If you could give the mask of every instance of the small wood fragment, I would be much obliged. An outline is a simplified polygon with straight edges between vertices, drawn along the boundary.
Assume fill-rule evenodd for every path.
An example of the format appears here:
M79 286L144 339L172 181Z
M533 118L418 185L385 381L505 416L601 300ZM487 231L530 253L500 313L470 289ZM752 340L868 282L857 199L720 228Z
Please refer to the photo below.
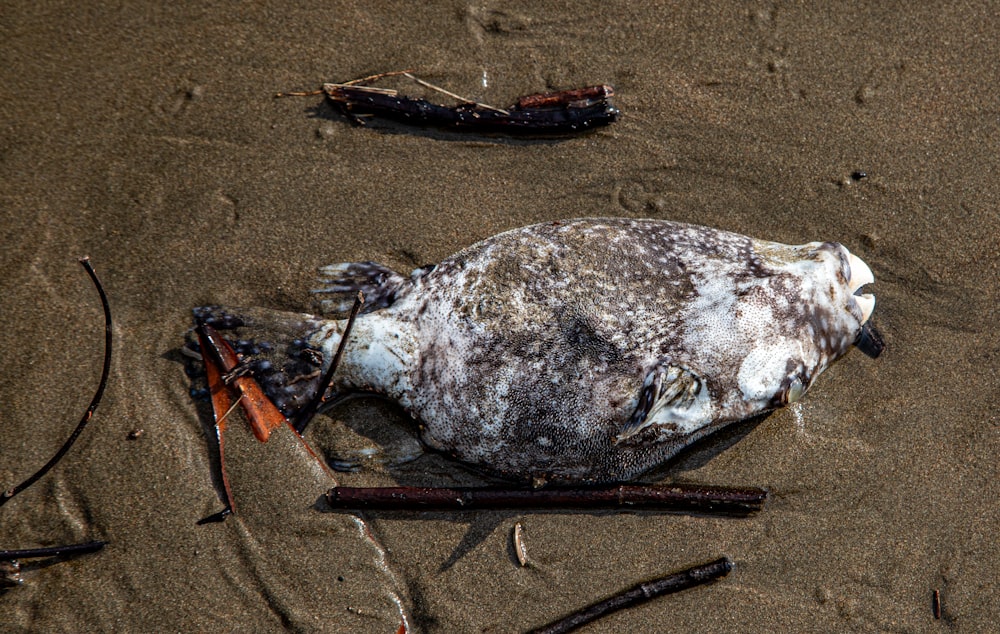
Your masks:
M936 621L937 620L941 619L942 610L941 609L941 604L940 589L933 589L932 605L933 615Z

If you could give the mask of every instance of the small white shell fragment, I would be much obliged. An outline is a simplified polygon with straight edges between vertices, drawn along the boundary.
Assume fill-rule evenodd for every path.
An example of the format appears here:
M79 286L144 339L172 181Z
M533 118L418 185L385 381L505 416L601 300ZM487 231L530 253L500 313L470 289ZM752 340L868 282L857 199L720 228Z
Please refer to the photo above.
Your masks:
M519 563L522 567L526 567L529 563L529 562L524 541L524 533L522 524L518 522L514 525L512 534L515 554Z

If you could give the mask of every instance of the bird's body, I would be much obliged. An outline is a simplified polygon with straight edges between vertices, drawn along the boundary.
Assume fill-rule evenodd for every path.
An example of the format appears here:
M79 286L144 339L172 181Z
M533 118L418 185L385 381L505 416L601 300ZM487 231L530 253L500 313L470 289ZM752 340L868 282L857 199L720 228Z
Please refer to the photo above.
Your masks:
M357 319L334 383L337 392L374 391L398 402L420 423L420 436L426 445L489 471L518 480L606 482L627 480L667 460L688 444L722 426L759 414L799 398L822 370L858 342L875 303L871 295L856 295L859 287L874 281L866 265L837 243L788 246L708 228L662 221L607 218L544 223L503 233L475 244L434 266L416 270L408 279L371 262L325 266L323 313L333 316L346 310L358 289L367 297L366 311ZM256 309L238 310L207 308L195 310L200 322L239 328L249 367L274 402L288 415L312 398L340 340L345 320Z

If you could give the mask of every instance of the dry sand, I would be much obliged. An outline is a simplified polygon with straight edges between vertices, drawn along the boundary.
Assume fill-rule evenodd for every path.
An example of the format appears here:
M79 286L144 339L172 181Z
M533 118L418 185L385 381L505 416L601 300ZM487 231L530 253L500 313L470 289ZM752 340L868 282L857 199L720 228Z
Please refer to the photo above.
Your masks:
M794 6L780 4L625 3L604 1L569 3L306 3L193 3L187 8L9 1L0 14L0 194L2 274L0 278L0 486L12 486L46 461L78 419L99 376L102 326L98 299L75 258L89 254L108 288L116 320L114 367L106 398L77 446L49 476L1 510L0 549L105 539L104 553L27 569L25 585L0 594L0 629L7 631L266 631L395 632L403 612L416 632L522 631L635 582L727 554L738 567L726 580L619 614L586 631L758 632L763 631L987 631L1000 621L998 594L998 259L1000 255L1000 21L992 3L961 2L924 10L907 3ZM890 349L875 362L854 351L824 375L801 405L772 415L723 452L711 447L688 455L656 478L770 488L774 499L762 514L745 520L650 514L524 513L353 515L317 512L312 505L330 483L289 437L260 448L235 424L231 467L240 513L223 524L195 525L220 507L202 406L194 404L177 352L195 304L218 303L307 310L318 265L369 258L403 270L432 262L493 233L530 223L585 215L651 217L698 223L791 243L822 239L842 241L869 263L876 274L877 320ZM500 105L529 92L607 82L616 86L622 120L597 134L555 142L511 142L420 131L359 129L319 108L319 98L274 100L272 93L406 67L461 94ZM365 447L413 448L406 421L390 406L362 401L317 420L310 438L330 454ZM342 484L483 482L440 456L425 456L400 469L372 466L340 478ZM534 567L518 567L508 540L520 520ZM942 593L942 619L931 615L932 590Z

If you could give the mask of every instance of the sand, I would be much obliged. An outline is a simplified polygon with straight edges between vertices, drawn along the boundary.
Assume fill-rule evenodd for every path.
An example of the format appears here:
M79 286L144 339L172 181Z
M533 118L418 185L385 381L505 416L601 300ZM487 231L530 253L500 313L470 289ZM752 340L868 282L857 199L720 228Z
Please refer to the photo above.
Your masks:
M101 306L76 258L89 254L108 290L116 322L113 368L106 398L75 448L51 474L0 510L0 549L104 539L105 551L66 562L25 566L25 585L0 593L3 631L269 631L394 632L404 615L414 632L523 632L638 581L728 554L737 568L726 580L618 614L586 630L706 632L987 631L998 623L998 294L1000 174L1000 21L990 2L915 9L910 3L832 6L599 2L565 3L337 3L330 6L204 3L178 7L8 2L0 20L0 272L0 487L13 486L46 461L77 422L100 376ZM751 519L607 513L339 514L313 508L331 482L289 436L258 447L239 423L228 440L238 514L221 524L195 524L221 507L204 405L193 402L178 351L195 305L214 303L309 310L318 265L371 258L407 272L502 230L538 221L601 215L661 218L703 224L783 242L840 240L871 265L877 279L875 320L890 347L876 362L854 351L823 375L802 403L688 454L648 479L765 487L773 494L768 508ZM594 134L558 141L511 141L416 130L356 128L313 98L275 100L271 94L405 67L470 98L503 105L524 93L603 82L615 85L621 122ZM317 419L308 438L329 457L368 447L390 455L414 450L412 426L398 410L378 402L360 401ZM427 455L398 468L375 459L337 480L352 485L483 483L483 479L439 456ZM519 521L533 566L519 566L509 539ZM942 618L934 620L930 597L940 590Z

